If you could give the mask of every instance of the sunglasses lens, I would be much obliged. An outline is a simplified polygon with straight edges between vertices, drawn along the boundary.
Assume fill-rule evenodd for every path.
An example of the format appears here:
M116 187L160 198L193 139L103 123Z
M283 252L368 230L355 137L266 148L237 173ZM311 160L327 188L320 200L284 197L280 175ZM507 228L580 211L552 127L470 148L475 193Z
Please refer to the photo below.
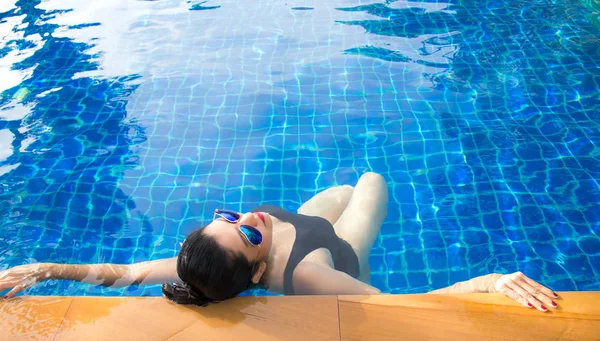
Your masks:
M224 210L220 210L216 212L218 213L218 214L227 220L231 222L235 222L240 219L240 217L238 213L233 211Z
M262 234L256 229L250 226L242 225L241 224L240 229L245 236L246 236L250 243L256 246L260 245L262 241Z

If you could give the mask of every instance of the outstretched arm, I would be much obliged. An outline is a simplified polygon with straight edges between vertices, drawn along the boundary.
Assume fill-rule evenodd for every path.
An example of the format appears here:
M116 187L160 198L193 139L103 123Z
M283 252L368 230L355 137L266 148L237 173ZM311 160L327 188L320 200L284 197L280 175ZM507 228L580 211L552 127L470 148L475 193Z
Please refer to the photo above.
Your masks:
M502 275L498 274L490 274L471 279L463 282L459 282L452 285L448 287L439 289L429 292L433 294L449 294L472 293L487 293L492 292L494 286L496 282Z
M379 294L380 292L377 288L373 287L354 278L345 273L341 272L329 267L314 263L308 262L303 262L298 265L294 272L293 281L295 293L301 295L366 295Z
M89 264L85 265L42 263L18 266L0 272L0 292L11 289L5 296L5 298L13 297L19 292L44 280L55 279L70 280L109 287L122 287L132 285L159 284L165 282L180 282L176 269L177 257L125 265L117 264Z
M475 293L500 293L516 301L526 307L534 307L541 311L547 311L548 307L556 308L557 304L551 299L559 297L554 292L529 278L519 271L510 275L492 274L477 277L467 281L457 283L449 287L436 290L429 293L436 294Z

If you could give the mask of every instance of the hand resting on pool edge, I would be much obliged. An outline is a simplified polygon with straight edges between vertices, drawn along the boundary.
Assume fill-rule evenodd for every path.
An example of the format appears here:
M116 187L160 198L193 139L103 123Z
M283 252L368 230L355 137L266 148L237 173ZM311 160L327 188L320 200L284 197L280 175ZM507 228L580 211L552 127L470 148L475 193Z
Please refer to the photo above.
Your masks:
M0 291L10 290L5 297L13 297L19 292L41 281L49 279L63 279L110 287L120 287L134 285L163 284L163 294L177 303L203 305L232 298L253 286L261 286L274 293L311 295L378 294L380 290L370 285L368 258L387 213L388 193L384 178L374 173L364 173L355 186L336 186L320 192L301 206L297 212L290 212L271 205L262 205L246 213L216 209L210 224L189 233L176 257L126 265L118 264L94 264L82 265L43 263L18 266L0 272ZM447 288L436 290L431 293L466 293L497 292L509 297L526 307L534 307L541 311L557 306L552 300L554 293L520 273L507 275L491 274L455 284Z
M436 294L473 293L499 293L516 301L526 307L535 308L541 311L547 311L548 307L555 308L559 306L552 300L559 296L551 290L534 281L521 272L516 272L508 275L496 274L491 274L474 278L464 282L457 283L449 287L432 291L429 293Z

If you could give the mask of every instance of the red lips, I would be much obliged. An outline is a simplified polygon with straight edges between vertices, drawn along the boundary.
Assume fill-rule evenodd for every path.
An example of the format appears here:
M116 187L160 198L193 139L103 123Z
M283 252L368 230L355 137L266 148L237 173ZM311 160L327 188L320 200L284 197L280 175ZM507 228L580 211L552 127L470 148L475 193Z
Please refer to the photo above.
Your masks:
M263 214L259 212L254 213L263 221L264 224L265 222L265 218Z

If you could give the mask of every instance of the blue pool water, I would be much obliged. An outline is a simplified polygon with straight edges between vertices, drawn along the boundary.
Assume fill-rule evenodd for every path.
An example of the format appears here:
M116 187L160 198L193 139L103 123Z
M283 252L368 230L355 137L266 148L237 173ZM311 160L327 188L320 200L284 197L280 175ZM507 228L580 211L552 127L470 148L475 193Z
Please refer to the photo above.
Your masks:
M286 1L139 1L19 0L0 3L0 269L29 262L127 263L174 256L188 232L204 224L217 206L244 211L266 202L294 210L316 193L332 185L353 184L366 170L381 173L389 183L390 212L371 256L372 283L386 293L420 293L486 273L521 271L555 290L600 290L600 14L595 0L425 1L292 0ZM53 280L28 290L28 294L81 295L160 295L160 287L110 289Z

